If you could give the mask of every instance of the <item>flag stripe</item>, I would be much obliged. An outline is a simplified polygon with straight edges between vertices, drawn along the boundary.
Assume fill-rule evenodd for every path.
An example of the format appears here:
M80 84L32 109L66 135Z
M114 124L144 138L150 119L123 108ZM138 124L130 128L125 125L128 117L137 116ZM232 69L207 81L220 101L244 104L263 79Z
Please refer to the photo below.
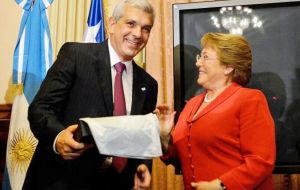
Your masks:
M88 20L88 26L94 26L100 22L103 18L102 9L102 2L97 0L93 0L91 3L91 4Z
M46 0L43 0L44 6L47 7L51 4Z
M19 46L18 59L18 63L17 61L18 67L18 71L23 71L23 67L24 61L23 63L24 57L23 58L24 53L24 49L25 37L26 30L25 28L22 34ZM18 72L17 75L18 79L17 80L17 84L21 84L23 80L22 80L23 78L22 73L24 72Z
M45 56L46 54L45 59L45 68L42 70L45 71L43 74L43 78L44 76L45 78L46 74L45 72L49 70L48 69L50 68L50 60L51 58L49 56L49 44L51 43L48 37L48 35L46 31L44 33L44 39L45 43L44 44Z
M102 1L100 0L92 0L91 3L88 19L88 22L87 20L88 27L84 33L83 42L87 42L98 43L105 40L105 38L104 21L102 5Z
M22 2L21 0L19 4L18 2L20 1L15 1L22 7L23 9L26 4L27 0L22 0Z

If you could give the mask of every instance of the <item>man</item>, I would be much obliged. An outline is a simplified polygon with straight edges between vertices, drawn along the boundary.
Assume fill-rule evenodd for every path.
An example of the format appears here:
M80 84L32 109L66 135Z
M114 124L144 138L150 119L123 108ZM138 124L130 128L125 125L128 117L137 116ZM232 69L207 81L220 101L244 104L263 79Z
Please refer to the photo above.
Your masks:
M144 160L123 158L123 166L120 170L113 163L119 157L113 157L111 163L106 155L100 155L97 149L93 146L77 142L73 138L79 118L86 117L98 117L113 116L115 111L114 97L116 89L115 81L116 73L115 65L121 61L126 67L121 75L122 79L126 105L126 113L134 115L151 113L155 108L157 97L157 82L148 74L134 63L133 57L141 51L147 43L154 20L154 12L152 6L145 0L124 0L116 6L112 16L109 20L109 30L110 36L108 40L101 44L90 44L66 43L61 49L56 61L48 73L37 95L29 108L29 113L28 117L32 131L39 142L28 170L23 189L27 190L55 190L98 189L109 190L116 189L125 190L135 188L143 189L150 186L150 174L151 160ZM137 171L142 174L142 178L137 177Z

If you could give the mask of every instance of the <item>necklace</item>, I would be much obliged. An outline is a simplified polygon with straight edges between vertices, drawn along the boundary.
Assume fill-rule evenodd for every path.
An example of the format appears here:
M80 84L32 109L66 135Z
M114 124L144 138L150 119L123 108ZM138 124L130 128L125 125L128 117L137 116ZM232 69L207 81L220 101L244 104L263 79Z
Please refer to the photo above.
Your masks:
M214 97L210 99L208 98L208 94L205 94L204 101L205 103L209 103L213 101L216 97Z

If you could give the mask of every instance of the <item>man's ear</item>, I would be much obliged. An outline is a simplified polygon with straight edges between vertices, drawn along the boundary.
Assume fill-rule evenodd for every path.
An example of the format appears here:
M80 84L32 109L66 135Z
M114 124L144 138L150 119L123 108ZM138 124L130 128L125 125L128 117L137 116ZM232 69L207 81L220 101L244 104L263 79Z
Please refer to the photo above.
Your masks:
M113 33L115 24L116 24L116 21L114 17L109 17L108 22L108 26L109 24L108 29L109 34Z
M224 70L224 74L227 75L228 75L235 69L231 66L227 66Z

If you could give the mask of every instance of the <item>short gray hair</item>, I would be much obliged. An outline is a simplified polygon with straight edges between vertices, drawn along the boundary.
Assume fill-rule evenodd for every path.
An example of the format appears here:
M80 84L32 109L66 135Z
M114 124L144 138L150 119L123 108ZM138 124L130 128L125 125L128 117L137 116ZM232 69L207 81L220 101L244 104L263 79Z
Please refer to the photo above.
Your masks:
M153 8L151 4L146 0L122 0L118 2L118 3L115 7L112 15L115 19L117 21L121 18L123 14L123 10L125 5L130 5L138 8L142 10L147 13L152 15L153 23L155 18L155 13Z

